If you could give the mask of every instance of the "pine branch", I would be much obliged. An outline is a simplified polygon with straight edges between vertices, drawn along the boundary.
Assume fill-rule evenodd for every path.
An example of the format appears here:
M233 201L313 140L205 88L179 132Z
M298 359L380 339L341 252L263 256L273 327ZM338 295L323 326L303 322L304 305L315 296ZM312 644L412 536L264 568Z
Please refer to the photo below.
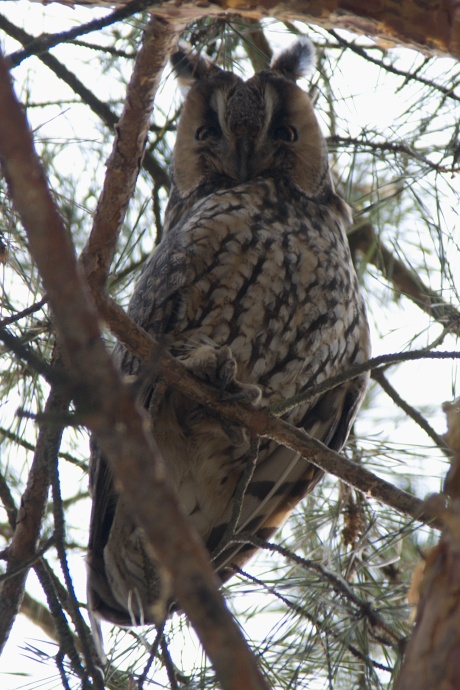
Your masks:
M391 671L390 667L370 658L368 654L365 654L349 641L349 635L341 631L339 633L329 621L316 614L313 609L308 609L289 599L273 588L254 576L239 568L235 568L235 572L240 574L266 591L285 604L287 608L302 618L307 620L317 629L318 633L325 633L331 636L345 647L353 656L361 661L365 664L387 672Z
M352 252L360 251L366 256L366 260L378 268L386 278L395 286L396 290L406 296L425 312L434 318L453 334L460 336L460 311L450 304L444 301L440 295L424 284L418 275L398 259L394 255L376 235L371 223L366 223L353 230L349 237L350 245Z
M434 162L418 151L405 144L399 142L383 141L377 141L359 137L346 137L335 134L326 138L330 148L334 150L339 147L344 148L350 148L362 152L366 150L374 152L401 154L411 159L421 162L431 170L441 174L454 174L460 172L460 167L455 167L453 161L452 166L442 165Z
M44 423L40 428L34 457L28 478L27 485L22 498L12 540L8 548L8 562L6 574L17 572L4 582L0 597L0 650L2 650L8 638L11 629L21 605L28 569L24 564L30 564L35 559L42 520L44 515L49 485L49 475L48 464L51 457L57 455L61 439L62 429L55 426L50 426ZM62 411L66 404L58 393L51 389L45 410L51 412Z
M441 85L417 75L412 74L406 71L402 70L387 62L373 57L369 54L368 49L358 46L355 42L346 40L343 36L339 35L335 30L329 30L329 34L333 36L336 41L341 45L361 56L367 61L376 65L385 71L389 72L398 76L402 76L407 80L415 81L438 91L446 97L456 101L460 101L460 97L456 95L453 89L444 87Z
M11 431L0 426L0 439L7 439L29 451L35 451L35 446ZM58 457L63 459L85 471L88 471L88 464L85 462L75 457L71 454L63 451L59 451ZM61 419L64 415L60 415Z
M318 562L303 558L282 546L277 544L265 541L251 534L241 533L233 539L234 542L248 544L258 548L282 555L285 559L301 567L305 570L310 570L319 574L321 578L328 582L335 592L350 602L355 608L354 617L362 617L367 619L372 627L380 628L387 636L385 639L375 637L380 643L401 649L405 642L405 638L401 637L389 626L380 613L373 608L368 602L361 599L355 593L347 581L342 577L332 572Z
M32 36L30 41L24 49L13 52L5 58L7 62L11 67L15 67L28 57L40 55L52 48L60 44L69 42L78 37L100 30L117 22L128 18L134 14L143 10L150 4L147 0L133 0L105 17L78 26L70 30L53 34L43 34L34 38Z
M51 474L51 483L56 547L62 572L63 573L72 621L76 630L80 649L85 661L85 669L93 680L95 687L103 690L103 685L99 670L96 665L98 661L98 654L89 629L82 617L74 589L68 566L65 542L65 523L60 484L58 463L56 457L54 467L50 468Z
M406 402L398 393L390 383L381 370L377 369L373 371L372 378L377 381L382 388L387 394L404 412L416 422L435 443L445 455L450 456L450 452L444 439L434 430L421 413Z
M35 260L48 296L63 347L64 358L69 368L81 380L81 393L76 403L86 414L86 418L126 495L150 544L170 574L175 595L193 624L225 690L238 690L244 677L247 690L268 688L235 622L226 608L204 547L183 515L175 493L170 485L152 438L146 434L147 416L138 409L129 386L123 384L103 346L98 326L98 316L89 298L76 264L74 250L50 194L43 171L35 154L32 138L23 113L14 95L3 59L0 63L0 151L11 195L27 232L31 252ZM154 31L155 20L151 21L148 31Z
M269 438L296 451L307 460L366 494L370 495L401 513L434 526L439 526L438 514L422 501L380 478L360 465L333 451L319 441L310 437L303 431L276 417L265 409L254 409L237 404L222 402L218 391L195 378L182 363L160 349L157 342L129 318L117 303L109 299L99 304L102 313L112 332L128 350L144 362L148 371L154 361L155 372L160 372L163 380L196 402L247 428L252 435ZM417 359L460 358L460 352L437 352L417 351L376 357L363 364L350 367L348 371L314 387L301 396L303 401L375 367ZM289 400L289 409L299 403L298 396ZM283 413L277 409L277 414Z
M81 664L75 638L64 615L54 584L52 576L52 571L42 559L35 565L35 571L45 594L47 598L48 605L55 624L59 640L59 652L62 656L62 661L65 654L72 663L72 668L82 682L82 690L93 690L93 688L102 690L103 686L100 674L93 678L94 682L94 686L91 684L86 671ZM61 678L63 683L67 683L65 671L62 664L61 671Z
M93 227L87 243L81 255L80 260L95 299L106 287L110 265L112 261L119 230L134 190L141 164L154 100L163 68L176 39L175 33L162 20L155 20L156 31L147 31L144 37L144 47L138 54L128 89L124 107L117 130L112 152L107 164L107 172L94 217Z
M59 60L49 53L38 55L38 58L76 93L81 99L111 130L115 130L119 119L117 115L110 109L108 105L99 99L92 90L88 88L69 70ZM158 185L169 188L169 177L153 156L147 152L142 162L144 167ZM28 44L34 38L26 32L7 20L3 15L0 15L0 28L4 30L7 34L24 44Z

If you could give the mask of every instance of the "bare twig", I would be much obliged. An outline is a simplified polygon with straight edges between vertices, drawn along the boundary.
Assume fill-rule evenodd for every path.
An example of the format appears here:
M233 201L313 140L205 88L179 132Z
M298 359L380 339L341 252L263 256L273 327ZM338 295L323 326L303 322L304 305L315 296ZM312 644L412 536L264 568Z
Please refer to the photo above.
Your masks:
M456 94L452 88L447 88L417 74L411 74L394 66L383 60L372 57L369 53L369 49L362 47L338 34L335 30L329 30L329 32L340 45L344 46L362 57L368 62L370 62L378 66L382 69L393 74L421 83L440 92L446 97L460 102L460 97Z
M68 376L62 371L58 370L43 360L32 350L25 345L21 339L13 335L8 329L0 327L0 341L4 343L18 358L26 362L35 371L44 377L47 382L58 390L63 391L67 388L67 390L71 390L72 386Z
M416 305L443 325L456 335L460 335L460 311L450 304L444 301L438 293L425 285L418 275L401 262L385 245L376 235L371 223L366 223L356 228L349 236L350 246L353 252L359 250L366 256L366 260L376 266L388 280L392 282L396 289L413 301Z
M8 639L10 631L21 605L28 568L21 568L24 564L32 562L36 554L40 530L47 500L49 481L49 461L58 451L62 432L62 428L55 426L51 427L44 422L40 428L34 457L29 474L26 488L23 494L13 537L8 549L8 561L7 574L19 570L15 575L6 579L3 584L0 597L0 652ZM67 402L63 400L59 394L52 390L48 399L45 409L51 412L60 411L67 406Z
M171 657L167 643L163 635L160 639L160 643L162 655L163 662L166 669L171 690L180 690L176 675L176 669Z
M363 601L354 591L348 582L342 577L331 571L316 561L303 558L282 546L277 544L265 541L251 534L243 533L235 537L234 541L246 544L251 544L258 548L278 553L287 560L298 565L306 570L311 570L317 573L322 579L327 580L335 592L346 599L358 609L360 616L367 618L369 622L373 627L377 627L384 631L388 637L387 639L378 638L384 644L400 647L404 643L405 639L399 635L388 625L379 612L374 609L367 601ZM354 616L357 615L355 611Z
M4 328L38 311L45 305L47 301L46 296L37 302L9 317L7 317L0 321L0 329Z
M277 416L281 416L295 407L312 399L321 394L366 372L370 372L380 368L384 369L391 365L423 359L460 359L460 351L434 351L423 349L397 353L392 353L375 357L361 364L352 365L341 373L305 390L302 390L297 394L288 399L270 407L270 412Z
M71 41L77 37L89 34L123 20L142 10L151 3L149 0L133 0L105 17L82 24L70 30L53 34L42 34L32 39L24 49L13 52L5 58L8 65L14 67L18 65L25 59L33 55L38 55L62 43Z
M434 430L421 413L406 402L398 393L390 383L381 370L375 369L372 376L392 400L410 417L416 422L435 443L442 451L445 455L450 456L450 452L444 439Z
M140 675L137 680L137 690L143 690L144 683L147 679L148 674L152 664L158 651L159 646L164 634L164 624L157 627L157 633L154 641L149 651L149 656L147 661Z
M327 137L327 141L330 147L352 147L362 152L366 150L375 152L378 151L385 155L388 152L401 154L411 159L416 160L438 173L448 173L453 174L460 171L460 169L453 166L442 165L432 161L423 154L407 145L400 142L382 141L378 141L368 138L345 137L337 135Z
M107 104L100 100L94 93L94 91L88 88L69 70L54 56L48 53L38 55L39 59L75 92L90 108L110 129L114 130L118 122L118 115L112 111ZM169 177L153 156L146 153L143 160L143 166L151 176L156 183L167 188L169 187ZM0 28L20 42L27 45L33 38L28 33L16 26L0 14Z
M35 451L35 446L13 432L0 426L0 439L5 438L30 451ZM58 456L85 471L88 471L88 464L69 453L64 451L60 451ZM3 501L3 497L1 496Z

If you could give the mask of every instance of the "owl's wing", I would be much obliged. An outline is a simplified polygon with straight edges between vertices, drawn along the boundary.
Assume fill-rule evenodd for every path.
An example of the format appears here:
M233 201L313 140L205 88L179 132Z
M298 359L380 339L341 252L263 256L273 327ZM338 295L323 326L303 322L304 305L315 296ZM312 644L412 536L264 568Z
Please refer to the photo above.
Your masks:
M90 491L92 498L92 504L87 562L88 572L88 598L91 610L119 625L128 625L133 622L127 609L114 595L114 584L105 559L105 549L109 541L119 502L119 494L115 488L112 473L96 442L92 438L91 443L90 470ZM161 338L172 331L181 311L181 290L190 278L186 257L177 234L171 233L158 247L145 264L129 308L130 317L147 330L156 334L161 346ZM114 351L114 359L123 374L138 374L141 370L141 362L121 346L117 345ZM143 394L145 398L150 397L154 382L144 387Z
M270 294L270 279L277 280L277 272L297 270L298 253L281 251L284 225L266 211L261 198L258 224L252 230L250 213L240 190L213 194L185 223L172 228L144 267L129 309L130 316L175 354L202 334L212 343L218 328L234 327L233 339L241 340L240 318L245 317L246 331L242 351L233 353L244 365L248 349L254 348L259 327L253 324L249 311L264 312L260 301ZM153 432L163 451L183 504L200 531L210 552L218 553L215 563L224 581L234 573L233 566L240 566L250 558L253 548L249 545L222 547L219 543L232 517L236 478L244 469L245 451L232 447L213 414L189 414L190 400L186 405L174 391L166 394L173 403L153 418ZM93 473L93 506L89 559L91 608L110 620L126 625L150 620L150 606L158 595L158 575L148 556L134 520L116 493L104 458L96 452ZM287 448L265 440L261 445L256 467L242 504L240 517L235 528L236 534L251 533L266 539L282 524L299 500L308 493L321 476L321 471ZM338 315L326 306L322 307L327 328L324 336L318 334L321 347L317 347L314 365L310 360L308 333L317 333L315 309L301 335L300 354L293 353L304 381L320 372L333 374L367 351L365 316L358 298L352 301L357 289L352 283L350 294L351 305L343 307L351 321L341 337L340 348L331 356L327 344L335 342ZM297 409L286 418L337 451L342 447L365 386L365 377L346 383ZM320 270L329 274L320 277L323 282L349 279L348 267L335 271L330 252L327 259L311 278L312 284L318 283ZM142 374L140 362L119 346L116 353L121 371L126 374ZM282 318L276 312L278 335L287 330L291 339L298 337L289 322L292 312L284 310ZM156 379L147 377L143 382L142 395L146 408L155 392ZM285 280L289 304L296 305L295 281ZM131 595L134 590L140 602L136 613ZM306 292L306 305L314 305L315 296ZM305 356L311 371L307 376L303 371ZM277 257L295 264L278 266ZM267 353L262 347L256 355L264 359ZM230 320L225 323L224 310L230 311ZM271 261L270 270L264 271L265 261ZM235 267L234 273L225 273L228 266ZM257 190L251 188L251 204ZM309 229L314 234L317 227L312 223ZM228 343L221 337L219 348ZM311 265L306 253L306 270ZM303 216L297 222L301 232ZM221 299L225 276L225 293ZM295 234L291 225L290 236Z
M312 490L323 474L320 469L287 447L278 445L271 441L267 441L261 444L258 461L243 501L238 522L234 529L236 535L252 534L263 540L268 540L287 519L295 506ZM348 437L351 425L360 406L367 385L367 376L364 375L325 393L306 411L297 426L335 451L340 451ZM235 574L235 570L249 560L257 548L243 542L237 546L233 545L223 549L218 543L227 529L232 516L226 513L221 524L214 529L206 544L209 551L217 554L214 564L219 573L220 578L224 582Z

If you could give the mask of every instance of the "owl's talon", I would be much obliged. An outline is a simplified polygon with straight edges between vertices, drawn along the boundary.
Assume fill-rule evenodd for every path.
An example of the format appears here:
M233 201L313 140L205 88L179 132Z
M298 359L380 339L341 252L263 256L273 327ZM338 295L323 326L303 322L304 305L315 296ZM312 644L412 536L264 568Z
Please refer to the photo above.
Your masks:
M222 429L226 435L233 445L237 446L241 446L246 440L247 434L244 428L236 424L235 424L225 419L220 419L220 425Z
M226 391L221 394L221 398L222 402L230 403L233 402L241 402L253 406L257 406L261 398L261 391L258 386L249 384L242 384L238 382L234 382L240 389L232 393Z
M220 392L221 400L227 402L241 402L252 405L257 405L261 398L261 390L257 385L241 382L236 378L238 365L232 354L231 350L228 346L216 347L212 345L199 345L182 361L194 375L217 388Z
M224 392L228 386L234 383L237 371L237 366L236 362L230 354L231 359L226 359L223 363L219 365L216 371L216 378L220 383L219 387L221 392ZM224 348L227 350L229 348Z

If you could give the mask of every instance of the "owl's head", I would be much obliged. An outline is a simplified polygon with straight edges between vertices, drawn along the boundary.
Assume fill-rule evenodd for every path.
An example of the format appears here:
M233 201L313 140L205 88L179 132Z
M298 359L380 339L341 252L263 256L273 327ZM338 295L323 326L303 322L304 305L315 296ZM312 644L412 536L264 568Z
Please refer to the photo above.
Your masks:
M308 95L296 84L296 80L310 70L314 61L314 47L308 39L302 38L272 60L271 66L245 81L231 72L222 70L212 62L182 47L172 56L171 61L181 82L190 87L178 127L172 170L176 191L183 198L200 188L207 192L230 187L262 177L282 178L312 198L320 196L331 188L326 146Z

